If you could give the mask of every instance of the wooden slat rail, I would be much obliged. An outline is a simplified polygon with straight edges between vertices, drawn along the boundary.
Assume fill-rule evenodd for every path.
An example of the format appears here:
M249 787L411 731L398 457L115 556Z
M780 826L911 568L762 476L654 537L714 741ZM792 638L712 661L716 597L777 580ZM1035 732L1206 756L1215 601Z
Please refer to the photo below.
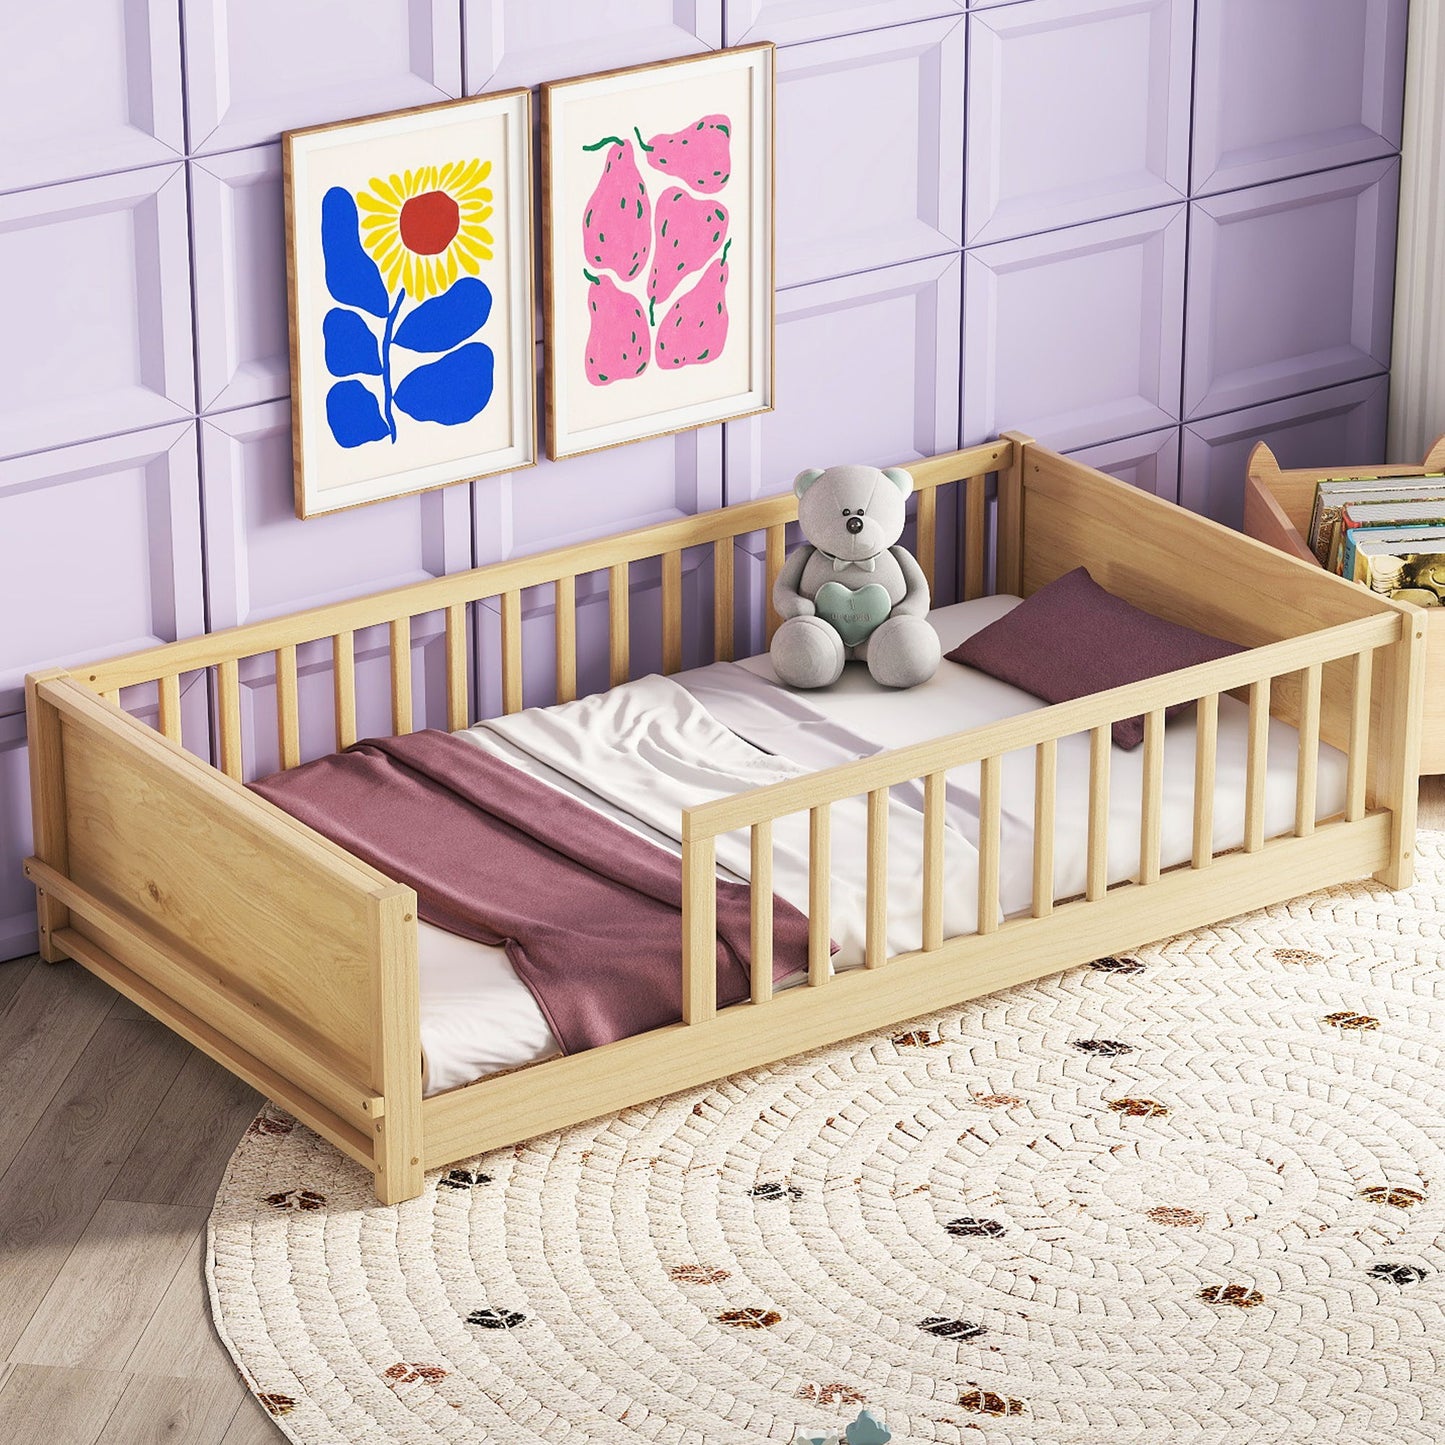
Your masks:
M1265 815L1270 692L1272 683L1267 677L1250 684L1249 692L1248 744L1246 782L1244 847L1246 852L1257 852L1262 848L1265 838Z
M999 927L1000 893L1001 757L995 755L984 758L981 765L979 843L977 905L977 929L982 934L994 933Z
M515 589L503 593L501 600L501 680L503 713L510 714L521 710L523 695L522 680L521 595L519 590Z
M735 543L731 538L714 541L714 659L718 661L734 661L735 561L734 553Z
M1322 667L1317 663L1305 668L1301 675L1301 709L1298 727L1298 752L1295 827L1295 836L1304 836L1314 831L1316 824L1318 762L1320 738Z
M1348 745L1348 761L1346 817L1348 821L1358 821L1365 813L1371 714L1371 700L1373 669L1373 652L1363 651L1355 657L1353 665L1353 688Z
M1159 880L1161 864L1161 835L1164 780L1164 758L1163 753L1165 717L1162 710L1154 710L1145 715L1143 747L1143 787L1141 813L1139 883L1150 886Z
M965 480L964 557L963 600L973 600L984 595L986 588L986 474L971 475Z
M716 971L717 965L715 843L711 837L688 843L683 850L683 893L688 905L683 940L683 983L682 1014L684 1023L693 1024L713 1018L717 1011Z
M297 766L300 762L297 652L295 644L288 644L277 649L274 656L280 768L287 769Z
M942 904L944 871L946 779L944 772L929 772L925 778L923 895L923 945L926 950L940 947L943 939Z
M1119 719L1196 701L1201 697L1250 686L1263 677L1283 676L1309 665L1353 657L1361 650L1385 646L1400 639L1400 612L1353 621L1221 659L951 735L890 750L799 778L761 787L685 810L683 818L683 838L726 833L830 801L861 795L879 787L893 787L974 762L1101 727L1106 729Z
M872 969L881 966L887 959L888 825L888 790L877 789L868 793L867 808L866 922L865 966Z
M239 678L239 665L235 659L226 659L219 664L217 670L217 697L220 762L221 770L230 778L241 782L243 773Z
M750 831L751 951L751 998L754 1003L766 1002L773 994L773 857L772 826L770 822L754 824Z
M662 655L664 676L681 671L683 634L682 599L682 554L680 550L666 552L662 559Z
M511 559L270 620L246 624L99 662L73 674L98 693L153 680L165 672L181 673L316 640L464 604L496 598L536 585L551 585L561 576L624 568L631 563L665 556L668 552L735 539L797 520L797 499L791 492L709 511L625 533ZM1013 465L1016 442L1005 439L906 464L919 492L985 475Z
M357 740L354 633L348 630L334 635L332 640L335 725L336 741L338 752L350 746Z
M609 684L616 687L630 678L630 611L629 564L624 561L611 566L609 570L608 604L609 608Z
M467 727L471 721L468 694L467 627L467 606L462 603L454 603L445 610L445 632L447 725L449 731L458 731Z
M1086 899L1096 901L1105 895L1108 884L1108 832L1110 799L1111 725L1107 722L1091 729L1087 816L1088 820L1086 881Z
M1191 867L1197 870L1208 867L1213 861L1214 804L1217 768L1218 713L1219 695L1212 693L1199 698L1197 707L1193 832Z
M831 809L827 803L809 809L809 907L808 960L809 984L816 987L828 983L831 973L830 896L831 870Z
M411 618L405 617L393 620L390 626L389 644L391 687L391 718L393 734L399 736L413 731L411 635Z
M554 589L555 662L556 670L556 699L558 703L569 702L575 699L577 690L576 613L576 578L570 575L555 580Z
M917 559L926 579L931 595L936 592L937 530L937 488L919 492L916 505Z
M764 608L766 620L766 640L770 643L781 623L781 619L773 605L773 590L785 562L786 525L781 522L765 529Z
M1034 855L1032 915L1037 918L1045 917L1052 913L1054 905L1055 845L1055 826L1057 791L1057 741L1049 738L1036 746L1035 775Z
M182 740L180 702L180 680L178 674L163 674L158 680L158 722L161 733L171 741L180 744Z

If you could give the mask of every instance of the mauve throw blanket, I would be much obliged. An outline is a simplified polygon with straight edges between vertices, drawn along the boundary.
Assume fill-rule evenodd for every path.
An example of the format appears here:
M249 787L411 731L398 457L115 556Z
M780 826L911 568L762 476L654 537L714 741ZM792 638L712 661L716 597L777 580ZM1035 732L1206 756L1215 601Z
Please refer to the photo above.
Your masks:
M422 919L485 945L502 945L566 1053L576 1052L680 1020L681 1014L681 860L559 791L449 733L427 730L395 738L364 740L350 749L252 783L254 791L385 873L415 889ZM750 889L744 884L717 880L718 1003L736 1003L749 996ZM782 898L774 898L775 981L807 967L807 921Z

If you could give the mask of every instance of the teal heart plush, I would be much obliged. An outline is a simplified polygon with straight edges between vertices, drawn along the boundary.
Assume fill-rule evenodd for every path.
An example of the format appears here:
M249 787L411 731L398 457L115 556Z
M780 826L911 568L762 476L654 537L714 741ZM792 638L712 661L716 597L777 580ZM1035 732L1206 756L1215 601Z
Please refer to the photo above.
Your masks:
M826 581L818 590L813 600L818 616L832 625L838 632L846 646L852 647L866 639L891 613L893 604L887 588L873 582L855 590L835 581Z

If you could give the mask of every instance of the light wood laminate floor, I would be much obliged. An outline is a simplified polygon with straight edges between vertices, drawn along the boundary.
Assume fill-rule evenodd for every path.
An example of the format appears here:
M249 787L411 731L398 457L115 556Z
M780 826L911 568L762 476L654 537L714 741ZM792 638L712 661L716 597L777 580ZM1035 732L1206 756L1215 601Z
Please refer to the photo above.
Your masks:
M211 1326L203 1274L204 1234L209 1207L230 1154L260 1103L260 1097L73 963L49 966L25 958L0 965L0 1441L7 1445L145 1445L166 1440L191 1445L273 1445L284 1438L245 1388ZM1420 826L1445 830L1445 777L1422 782Z

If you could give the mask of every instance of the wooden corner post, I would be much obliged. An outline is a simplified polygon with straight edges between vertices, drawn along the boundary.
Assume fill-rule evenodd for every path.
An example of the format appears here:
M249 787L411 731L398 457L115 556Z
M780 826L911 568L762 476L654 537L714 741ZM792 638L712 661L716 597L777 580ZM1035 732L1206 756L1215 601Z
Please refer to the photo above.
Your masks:
M1005 432L1001 438L1013 444L1010 465L999 473L996 535L995 591L1000 594L1021 595L1023 580L1023 553L1024 468L1028 448L1034 444L1034 438L1019 432Z
M417 903L413 889L394 884L372 897L371 905L378 947L373 974L373 1087L382 1100L382 1110L372 1121L376 1195L382 1204L394 1204L421 1194L423 1183L422 1073L417 1044L420 1035Z
M25 691L28 745L35 856L62 875L69 872L65 781L63 764L60 713L41 696L41 685L69 676L62 669L27 675ZM69 955L53 941L56 933L70 926L70 909L37 884L37 900L40 957L52 963L64 960Z
M1413 880L1418 801L1419 763L1423 724L1426 612L1409 604L1399 604L1401 611L1401 635L1399 641L1376 652L1374 674L1376 727L1372 734L1368 762L1368 789L1370 806L1391 809L1390 861L1372 876L1392 889L1406 888Z

